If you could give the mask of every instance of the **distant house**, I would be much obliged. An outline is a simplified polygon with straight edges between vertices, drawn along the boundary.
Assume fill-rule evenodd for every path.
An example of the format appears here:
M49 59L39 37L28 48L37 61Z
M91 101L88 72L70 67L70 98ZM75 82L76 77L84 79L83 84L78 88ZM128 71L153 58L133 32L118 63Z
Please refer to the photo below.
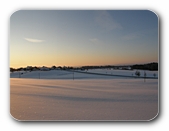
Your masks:
M119 66L119 70L122 70L124 68L120 67Z
M53 66L49 69L54 70L56 69L56 66Z
M35 68L34 66L32 70L34 71L38 71L39 69L39 68L35 66Z
M26 69L26 71L32 71L33 67L31 66L27 66Z
M44 66L39 69L42 71L49 71L50 69Z
M131 67L129 66L125 68L128 70L131 70Z

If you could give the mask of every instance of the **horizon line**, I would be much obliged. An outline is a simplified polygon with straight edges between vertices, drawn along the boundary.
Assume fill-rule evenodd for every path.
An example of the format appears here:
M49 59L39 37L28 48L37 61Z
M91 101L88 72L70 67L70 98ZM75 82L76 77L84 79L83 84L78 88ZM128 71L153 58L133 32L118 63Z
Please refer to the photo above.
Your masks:
M59 67L78 67L91 66L126 66L139 65L149 64L154 63L159 63L157 62L145 62L147 63L142 63L128 64L118 64L112 65L114 64L99 65L86 65L72 66L61 65L63 66L59 65L55 66L57 65L46 66L44 65L40 66L36 66L28 65L24 67L29 67L27 66L35 67L50 67L54 66ZM18 67L16 68L25 68L22 66ZM14 67L9 67L12 68Z

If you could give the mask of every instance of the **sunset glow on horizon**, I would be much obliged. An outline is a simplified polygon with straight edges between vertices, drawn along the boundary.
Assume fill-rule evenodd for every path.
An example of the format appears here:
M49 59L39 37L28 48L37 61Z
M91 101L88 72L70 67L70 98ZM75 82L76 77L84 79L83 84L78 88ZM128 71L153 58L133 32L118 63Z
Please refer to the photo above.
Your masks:
M20 10L13 14L10 19L10 67L17 68L31 66L45 66L50 67L54 65L57 66L76 66L99 65L117 65L138 64L143 63L158 62L158 17L153 12L146 10L83 10Z

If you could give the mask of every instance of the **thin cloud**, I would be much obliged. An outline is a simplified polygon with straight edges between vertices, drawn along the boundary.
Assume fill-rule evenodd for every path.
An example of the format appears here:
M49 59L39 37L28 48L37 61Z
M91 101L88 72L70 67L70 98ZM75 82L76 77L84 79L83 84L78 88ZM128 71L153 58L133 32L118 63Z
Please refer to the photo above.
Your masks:
M31 42L36 43L40 43L45 41L43 40L35 39L29 38L24 38L25 40Z
M137 34L130 34L123 36L123 39L126 40L131 40L135 39L139 37Z
M107 30L108 31L114 30L115 29L122 29L122 27L120 23L116 22L110 14L106 11L97 11L95 15L95 21L97 24L98 25L103 28Z
M99 40L96 38L93 38L91 39L88 40L94 43L97 43Z
M144 36L145 36L146 32L142 31L137 31L139 32L135 32L127 34L122 37L122 39L127 40L133 40L141 38Z

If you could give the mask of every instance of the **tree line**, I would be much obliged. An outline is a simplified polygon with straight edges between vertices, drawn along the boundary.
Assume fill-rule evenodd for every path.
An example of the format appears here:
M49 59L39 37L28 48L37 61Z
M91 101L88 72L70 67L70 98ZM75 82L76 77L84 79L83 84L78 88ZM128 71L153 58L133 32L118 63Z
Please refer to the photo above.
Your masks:
M158 71L158 63L152 62L154 63L142 64L138 64L131 66L132 69L136 69L145 70Z

